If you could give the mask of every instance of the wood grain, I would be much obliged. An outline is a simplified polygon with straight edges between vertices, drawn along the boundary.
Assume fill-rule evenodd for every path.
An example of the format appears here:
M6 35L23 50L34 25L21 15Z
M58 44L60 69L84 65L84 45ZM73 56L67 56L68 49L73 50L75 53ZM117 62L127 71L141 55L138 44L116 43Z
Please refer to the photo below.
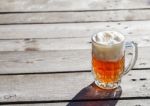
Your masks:
M27 25L0 25L0 39L14 39L33 38L63 38L68 37L66 38L75 37L88 37L100 31L109 30L114 30L118 31L122 33L126 36L128 35L132 37L132 35L136 35L135 36L139 35L143 37L150 34L150 30L149 29L150 25L150 21L129 21L125 22L106 22L88 23L81 23L55 24L45 24Z
M149 98L147 101L147 99L145 100L121 100L117 101L117 103L115 105L111 104L111 105L109 104L115 102L110 100L110 101L101 102L101 101L94 102L96 101L89 102L91 101L84 102L80 102L72 103L72 105L70 105L66 103L50 103L49 105L47 104L48 105L44 104L44 106L89 106L89 105L93 106L94 103L94 106L108 106L106 105L110 106L108 105L113 106L149 106L150 102Z
M0 24L16 24L39 23L67 23L90 22L94 22L117 21L126 21L143 20L150 20L150 9L145 9L147 10L129 10L111 11L96 11L88 12L90 11L84 12L56 12L38 13L16 13L10 14L12 13L6 14L0 14Z
M58 50L71 50L86 49L90 49L91 47L91 36L87 37L83 37L73 38L59 38L55 39L51 38L39 39L34 38L24 39L18 39L0 40L0 51L41 51ZM137 43L139 47L149 47L150 45L150 36L148 35L140 36L142 35L132 35L132 38L130 35L126 35L128 36L125 36L127 41L133 41Z
M91 70L91 50L87 49L84 50L73 50L47 51L36 51L18 52L0 52L0 74L22 73L34 73L49 72L53 72L72 71L76 71ZM149 56L150 48L144 47L146 48L139 48L139 54L137 62L134 68L150 68L150 62L149 64L150 59ZM131 58L130 57L126 59L128 60L127 61Z
M90 0L86 0L86 2L83 0L69 1L71 0L63 0L59 1L55 0L21 0L1 0L0 3L1 7L0 8L0 12L8 12L25 11L68 11L85 10L99 10L116 9L127 9L144 8L150 8L150 2L147 0L125 0L127 1L122 0L118 0L114 1L110 0L94 0L96 1Z
M80 103L80 106L88 106L94 103L95 105L93 106L99 106L100 104L98 104L102 101L86 101L84 102L73 102L72 105L68 105L70 104L67 102L53 103L42 103L28 104L15 104L7 105L7 106L74 106L79 106ZM148 99L144 99L146 100L121 100L117 101L116 105L114 106L128 106L126 105L131 106L149 106L150 102L150 100ZM106 106L106 104L108 104L111 100L106 102L105 101L105 105L104 103L102 104L101 105L102 106ZM1 106L6 106L5 104ZM110 105L113 106L115 105Z
M81 100L92 99L88 97L90 94L93 100L97 98L95 94L94 93L96 89L98 90L97 93L98 95L99 90L97 88L91 86L87 86L93 82L93 78L91 73L89 72L81 72L79 73L71 73L65 74L67 73L57 74L51 74L39 75L41 74L33 75L5 75L1 75L0 78L0 85L4 85L0 87L0 100L1 102L22 101L41 101L66 100L70 100L74 97L74 100L80 99ZM133 70L135 71L130 71L127 75L122 78L122 81L120 90L116 90L116 92L115 96L122 92L121 97L121 98L136 97L149 97L150 95L149 91L150 89L149 83L150 79L150 75L149 77L150 71L148 70ZM108 97L103 95L101 95L98 99L106 98ZM83 91L86 90L87 96L86 94L85 96ZM79 95L79 94L83 94L84 95ZM109 95L110 97L111 99L111 95ZM89 92L94 92L92 93Z
M119 100L116 105L119 106L133 105L138 106L140 105L149 106L150 102L150 75L150 60L149 56L150 48L150 39L149 35L150 33L149 27L150 29L150 4L149 0L114 0L86 0L86 4L84 0L69 1L71 0L60 0L62 1L53 0L0 0L0 66L0 103L13 102L35 102L43 101L56 102L58 103L28 104L29 106L37 105L35 106L65 106L70 102L62 102L68 100L78 100L99 99L105 98L114 99L105 96L104 92L99 93L98 90L90 85L93 81L92 75L89 71L91 70L91 62L90 37L97 32L107 30L115 30L124 34L128 40L135 40L139 45L139 56L133 71L132 69L127 75L122 78L121 89L121 97L125 100ZM81 101L83 102L73 104L75 105L79 104L85 106L89 104L93 104L93 102ZM90 92L90 89L97 93L95 96L93 92ZM26 106L27 104L18 104L20 106ZM97 101L98 105L102 103L101 101ZM118 91L112 95L117 95ZM108 101L102 104L109 103ZM112 21L119 21L117 22L110 22ZM16 104L12 104L10 106L16 105ZM79 95L83 93L85 95ZM115 105L115 100L113 100L113 101Z

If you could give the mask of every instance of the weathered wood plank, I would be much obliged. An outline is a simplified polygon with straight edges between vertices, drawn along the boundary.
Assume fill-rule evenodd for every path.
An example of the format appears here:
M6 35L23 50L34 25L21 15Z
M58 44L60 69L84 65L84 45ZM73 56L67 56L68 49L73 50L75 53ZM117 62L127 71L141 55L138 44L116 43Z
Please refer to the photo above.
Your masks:
M150 21L132 21L127 22L107 22L89 23L83 23L65 24L45 24L27 25L0 25L0 39L13 39L32 38L55 38L74 37L88 37L100 31L109 30L114 30L122 32L125 35L131 35L129 36L136 35L143 35L141 36L149 35L150 33L150 29L149 31L150 25Z
M57 50L69 50L86 49L90 49L91 47L91 40L90 36L88 37L72 38L67 38L49 39L51 38L45 39L29 39L11 40L0 40L0 51L40 51ZM128 36L125 36L127 41L134 41L139 44L137 45L140 47L149 47L150 45L150 36L148 35L140 36L142 35L132 35L132 38L130 35L126 35Z
M83 102L76 102L75 104L75 102L71 104L63 103L53 103L49 104L49 105L50 106L149 106L150 102L150 100L146 100L148 99L144 100L120 100L116 102L117 101L110 101L112 100L108 101L102 101L104 102L100 101L96 101L98 102L93 101L89 102L91 101ZM47 105L45 103L44 106L47 106L48 106L48 103ZM20 105L23 106L25 105ZM33 106L35 105L30 105Z
M20 52L0 52L0 74L5 74L10 73L8 74L15 73L30 73L49 72L56 72L69 71L73 71L90 70L91 68L91 61L90 63L91 57L91 52L88 48L88 50L71 50L53 51L45 51L39 52L41 51ZM150 55L149 57L150 48L144 47L146 48L139 48L139 57L136 64L134 68L150 68ZM128 62L128 57L127 60Z
M90 0L86 0L86 2L83 0L78 0L74 1L66 0L56 1L58 0L10 0L1 0L0 3L1 7L0 8L0 12L5 12L26 11L68 11L85 10L97 10L114 9L127 9L144 8L150 8L150 2L147 0L125 0L127 1L121 0L115 0L117 1L111 0L94 0L96 1Z
M112 98L118 97L120 96L125 98L132 97L149 97L150 95L150 87L149 83L150 79L149 73L150 75L150 70L135 70L133 71L129 71L131 72L127 75L123 77L121 85L122 88L110 92L109 91L109 95L102 95L106 92L107 94L108 92L100 89L99 90L95 87L93 85L87 86L93 82L93 78L91 73L89 72L71 73L65 74L67 73L57 74L49 74L39 75L41 74L33 75L5 75L1 75L0 78L0 85L4 85L0 87L0 100L1 102L22 101L44 101L49 100L47 101L60 100L70 100L73 98L74 100L83 99L81 100L93 99ZM86 87L85 89L83 88Z
M145 9L147 10L129 10L111 11L103 11L81 12L57 12L39 13L30 13L10 14L0 14L0 24L6 24L27 23L57 23L80 22L93 22L100 21L98 22L109 21L125 21L142 20L150 20L150 9Z
M41 103L37 104L39 103L33 104L17 104L7 105L7 106L87 106L91 105L92 106L149 106L150 102L150 100L148 99L142 99L140 100L121 100L117 101L117 103L113 105L114 104L108 105L109 104L115 102L113 101L102 101L104 102L100 101L89 101L85 102L87 101L83 102L74 102L70 105L68 102L52 103ZM1 106L6 106L5 104Z

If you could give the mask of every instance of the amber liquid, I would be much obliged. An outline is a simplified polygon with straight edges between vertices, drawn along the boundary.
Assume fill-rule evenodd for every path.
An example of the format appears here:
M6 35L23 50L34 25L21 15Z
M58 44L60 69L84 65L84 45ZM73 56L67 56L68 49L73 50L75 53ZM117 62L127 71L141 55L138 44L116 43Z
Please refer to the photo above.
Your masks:
M94 56L92 56L92 62L93 70L97 81L98 80L99 82L106 83L111 83L118 82L119 78L120 80L121 75L124 70L124 63L125 59L124 56L120 59L119 59L116 61L106 61L98 59Z

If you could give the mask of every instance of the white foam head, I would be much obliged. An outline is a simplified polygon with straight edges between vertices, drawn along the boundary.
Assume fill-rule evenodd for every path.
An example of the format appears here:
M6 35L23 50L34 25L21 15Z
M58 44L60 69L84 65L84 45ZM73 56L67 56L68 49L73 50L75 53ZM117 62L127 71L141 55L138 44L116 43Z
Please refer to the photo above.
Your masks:
M124 36L121 34L115 31L103 31L105 32L100 32L93 36L92 39L92 51L94 55L95 56L100 59L107 60L116 60L122 56L124 51L123 52L124 45L123 47L124 43Z
M113 31L103 31L105 32L100 32L96 34L93 38L94 41L100 44L106 45L111 46L109 45L117 44L123 41L124 40L124 36L121 34L117 32Z

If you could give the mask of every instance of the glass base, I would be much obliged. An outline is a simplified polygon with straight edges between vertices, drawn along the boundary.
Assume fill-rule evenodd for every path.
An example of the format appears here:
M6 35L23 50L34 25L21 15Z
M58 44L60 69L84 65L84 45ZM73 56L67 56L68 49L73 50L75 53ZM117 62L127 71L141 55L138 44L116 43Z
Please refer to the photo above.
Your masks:
M95 80L95 84L99 87L103 89L113 89L117 88L120 84L120 81L113 83L103 83L97 80Z

